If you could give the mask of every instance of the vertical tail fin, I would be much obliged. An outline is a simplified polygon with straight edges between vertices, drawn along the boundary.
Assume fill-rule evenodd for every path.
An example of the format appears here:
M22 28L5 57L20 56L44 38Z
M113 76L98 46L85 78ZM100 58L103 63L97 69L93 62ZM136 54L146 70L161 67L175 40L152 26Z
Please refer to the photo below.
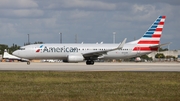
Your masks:
M138 44L153 44L151 45L157 44L155 45L159 44L163 28L166 16L159 16L151 26L146 32L143 36L144 37L140 38Z
M160 39L162 34L162 31L163 29L166 16L159 16L155 21L145 33L138 41L137 39L137 47L134 48L134 51L140 50L143 51L155 51L159 48L151 48L148 46L158 45L160 43Z

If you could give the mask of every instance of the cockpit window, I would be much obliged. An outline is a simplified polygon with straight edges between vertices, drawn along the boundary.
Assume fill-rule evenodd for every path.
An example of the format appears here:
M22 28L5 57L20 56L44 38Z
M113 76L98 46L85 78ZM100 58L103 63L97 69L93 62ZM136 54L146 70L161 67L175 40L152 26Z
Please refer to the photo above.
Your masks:
M20 50L25 50L25 48L20 48Z

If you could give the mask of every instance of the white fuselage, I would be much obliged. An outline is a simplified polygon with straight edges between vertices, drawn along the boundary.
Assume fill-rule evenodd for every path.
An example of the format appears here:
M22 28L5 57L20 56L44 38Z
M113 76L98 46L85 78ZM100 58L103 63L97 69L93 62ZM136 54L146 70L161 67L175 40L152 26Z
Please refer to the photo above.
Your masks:
M29 59L62 59L62 60L67 58L69 56L67 55L80 54L84 54L99 51L107 50L116 48L119 44L42 44L42 48L40 44L33 44L35 45L30 45L21 47L21 49L14 52L13 54L19 57ZM111 51L106 53L108 54L104 54L98 57L98 58L107 59L120 59L133 57L138 56L145 54L150 53L150 51L133 51L134 45L132 44L125 44L123 48L119 50L117 50Z

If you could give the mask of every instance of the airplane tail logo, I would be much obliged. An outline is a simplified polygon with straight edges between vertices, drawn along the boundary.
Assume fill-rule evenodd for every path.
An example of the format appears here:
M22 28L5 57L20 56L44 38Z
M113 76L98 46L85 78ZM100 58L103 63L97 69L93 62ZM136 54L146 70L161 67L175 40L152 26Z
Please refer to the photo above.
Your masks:
M137 46L132 50L135 51L157 51L158 49L158 47L149 47L152 46L159 45L162 32L166 16L159 16L155 21L146 32L143 36L144 37L141 37L137 42Z

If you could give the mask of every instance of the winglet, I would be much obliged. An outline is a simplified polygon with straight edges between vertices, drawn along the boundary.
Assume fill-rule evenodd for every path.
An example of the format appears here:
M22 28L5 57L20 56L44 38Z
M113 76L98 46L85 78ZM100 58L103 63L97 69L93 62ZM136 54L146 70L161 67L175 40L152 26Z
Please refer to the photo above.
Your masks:
M127 38L125 38L121 44L116 48L118 49L122 49L124 45L126 42Z
M118 47L113 49L105 50L97 51L93 52L83 53L84 58L85 57L89 57L93 55L93 56L97 56L98 57L104 55L102 54L107 54L107 52L111 51L118 50L122 49L127 39L128 38L125 38L122 43L120 43Z

